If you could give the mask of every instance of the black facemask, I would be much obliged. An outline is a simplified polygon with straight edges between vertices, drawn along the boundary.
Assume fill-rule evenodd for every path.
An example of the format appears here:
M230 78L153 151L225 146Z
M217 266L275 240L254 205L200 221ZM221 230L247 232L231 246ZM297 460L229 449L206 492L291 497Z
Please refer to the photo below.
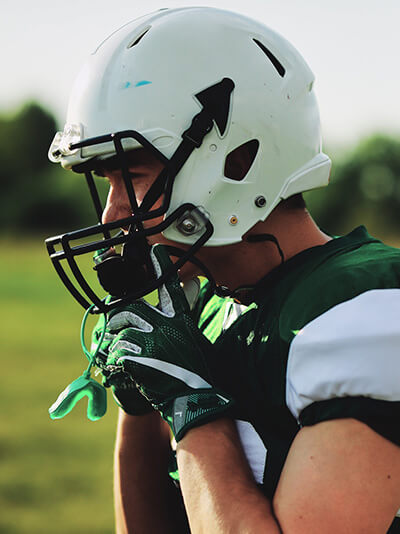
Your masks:
M71 151L113 142L117 163L124 181L132 212L131 216L117 221L102 223L102 207L93 175L101 161L96 158L74 167L74 171L85 174L98 220L96 225L50 238L46 240L47 249L56 271L71 294L86 309L92 306L92 313L105 312L115 307L148 294L161 285L187 261L192 261L195 253L206 243L213 233L213 226L206 216L191 203L182 204L165 218L170 205L174 179L194 150L201 146L204 138L211 130L214 124L222 135L226 128L229 113L231 94L234 88L233 80L224 77L222 81L198 93L196 97L203 109L193 117L190 127L182 133L182 140L170 160L138 132L133 130L119 132L81 141L70 146ZM179 229L181 221L195 220L193 235L196 239L188 251L180 251L178 259L171 268L159 278L155 276L150 257L150 247L147 241L147 236L159 234L174 223ZM146 194L142 202L138 207L129 169L128 159L123 147L123 140L132 139L151 152L165 166ZM95 268L100 284L113 297L105 299L92 288L77 263L77 258L86 254L94 254ZM143 223L161 217L165 219L159 224L145 228ZM118 232L121 227L131 228L128 233ZM162 199L160 207L153 208L158 199ZM121 254L115 251L122 244Z

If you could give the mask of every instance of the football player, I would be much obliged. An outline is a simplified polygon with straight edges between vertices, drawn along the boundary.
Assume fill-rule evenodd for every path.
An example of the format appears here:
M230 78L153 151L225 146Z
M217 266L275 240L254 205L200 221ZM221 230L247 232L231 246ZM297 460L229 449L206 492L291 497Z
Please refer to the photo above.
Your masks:
M162 10L126 24L98 46L78 78L71 97L65 130L57 135L50 149L50 159L86 176L97 215L97 224L47 240L50 257L67 288L84 307L105 314L93 334L97 363L121 407L115 455L115 499L118 532L182 532L188 528L167 474L170 428L175 438L178 470L170 469L171 476L180 486L191 531L217 533L400 533L396 514L400 504L400 354L400 252L381 243L361 227L342 237L331 237L319 229L306 209L301 193L328 184L331 161L321 150L319 114L313 87L315 78L299 52L278 34L262 24L236 13L201 7ZM77 261L88 254L93 256L103 294L95 289ZM97 192L95 174L105 177L110 187L104 210ZM158 289L158 304L153 305L142 298ZM206 276L200 287L196 278Z

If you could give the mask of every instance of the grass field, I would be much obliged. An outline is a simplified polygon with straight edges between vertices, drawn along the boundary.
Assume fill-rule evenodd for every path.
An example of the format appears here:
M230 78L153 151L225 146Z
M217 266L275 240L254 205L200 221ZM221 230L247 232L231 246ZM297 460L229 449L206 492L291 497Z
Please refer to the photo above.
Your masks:
M80 347L79 330L83 311L66 292L51 265L41 239L25 242L0 241L2 251L0 265L0 313L2 357L0 399L2 408L0 414L0 534L27 534L107 534L113 532L112 483L112 453L117 410L109 394L108 413L99 422L91 422L86 417L86 400L82 400L66 418L56 421L50 419L47 410L67 384L77 377L88 365Z

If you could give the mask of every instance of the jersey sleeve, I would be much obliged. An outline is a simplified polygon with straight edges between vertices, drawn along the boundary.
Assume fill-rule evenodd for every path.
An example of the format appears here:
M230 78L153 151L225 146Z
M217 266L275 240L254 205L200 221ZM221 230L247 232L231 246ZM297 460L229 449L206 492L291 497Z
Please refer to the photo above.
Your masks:
M381 289L367 291L354 298L333 307L304 326L293 339L289 351L286 388L286 402L291 412L301 425L311 425L323 421L340 418L355 418L367 424L381 435L400 446L400 289Z

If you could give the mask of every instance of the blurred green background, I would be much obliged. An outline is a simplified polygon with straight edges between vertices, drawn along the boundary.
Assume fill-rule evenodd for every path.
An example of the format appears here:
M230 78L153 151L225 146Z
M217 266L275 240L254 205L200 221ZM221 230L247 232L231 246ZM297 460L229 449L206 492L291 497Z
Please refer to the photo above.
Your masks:
M2 209L0 213L0 278L2 361L0 429L0 534L33 533L87 533L105 534L113 532L112 487L112 455L117 411L110 397L107 415L95 424L86 419L86 401L81 401L71 414L61 421L50 421L47 411L62 389L85 369L87 363L80 349L79 332L82 310L64 289L49 261L43 242L45 237L91 223L93 211L84 179L47 162L47 150L57 128L53 116L36 102L30 102L14 112L0 116L0 182L2 186ZM306 194L310 210L324 230L337 234L343 233L364 222L370 232L394 245L400 244L400 139L376 134L343 151L325 149L334 161L330 188Z
M0 533L105 534L113 532L112 483L112 459L117 410L110 396L107 414L100 421L92 422L86 418L86 399L82 400L65 419L53 421L49 418L48 409L66 385L79 376L88 365L80 347L79 332L83 310L67 293L50 263L43 240L62 229L68 230L90 222L90 218L81 217L83 213L94 213L89 204L85 181L82 177L64 171L47 162L47 151L56 129L54 118L37 104L29 103L15 113L0 117L0 182L2 186L2 199L0 245L0 306L2 353L0 433ZM92 317L87 329L88 335L95 321Z

